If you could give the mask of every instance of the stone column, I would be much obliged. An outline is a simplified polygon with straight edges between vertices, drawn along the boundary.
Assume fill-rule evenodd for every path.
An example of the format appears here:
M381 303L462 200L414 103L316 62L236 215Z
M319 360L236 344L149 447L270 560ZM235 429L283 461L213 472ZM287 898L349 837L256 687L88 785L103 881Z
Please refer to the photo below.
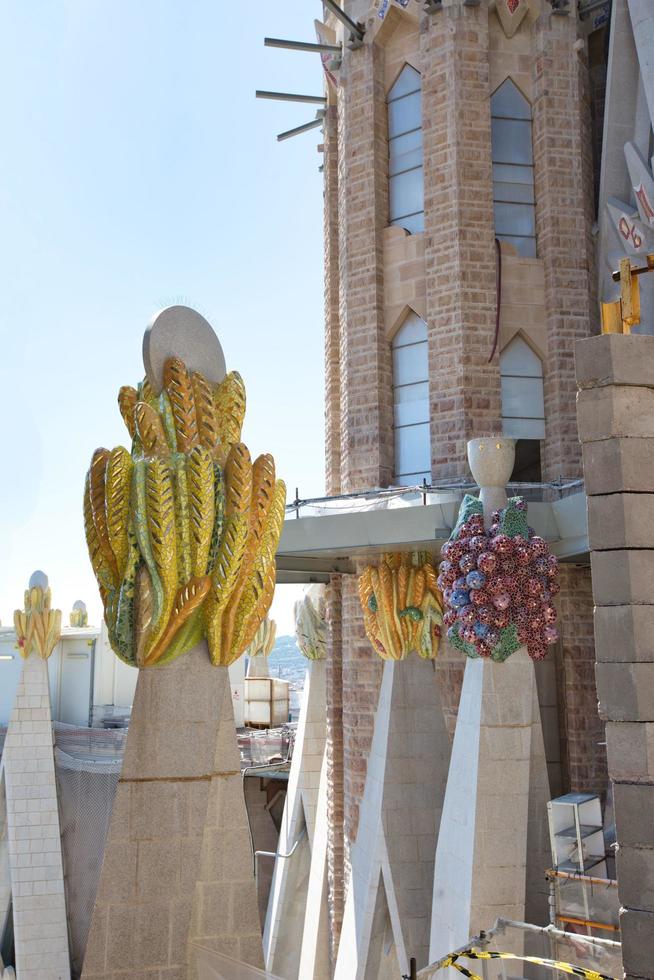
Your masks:
M338 168L338 121L336 104L327 107L324 123L324 199L323 203L324 245L325 372L325 465L326 493L339 494L341 489L341 406L339 293Z
M298 937L302 934L308 893L309 864L314 860L326 863L326 852L317 853L314 844L314 831L316 824L319 786L325 751L325 660L307 662L302 707L294 747L286 799L280 832L264 932L264 948L266 967L270 972L291 980L297 977L301 952ZM319 937L324 943L324 948L316 953L314 960L315 980L328 980L329 968L328 938L326 933Z
M345 50L340 76L338 111L339 179L338 185L340 313L341 441L341 490L345 492L387 485L393 476L393 426L391 349L385 335L383 284L383 231L387 221L387 129L383 77L383 50L373 42L353 51Z
M592 300L595 290L593 242L593 187L586 69L573 46L577 36L577 22L574 16L554 16L548 9L543 11L534 29L536 56L533 63L533 129L536 217L538 252L544 263L546 323L548 356L544 372L546 435L543 445L542 471L544 480L577 477L580 472L580 451L576 436L574 346L577 340L588 336L596 316Z
M126 975L163 980L191 977L189 942L195 941L252 965L263 966L258 910L227 667L213 667L204 640L191 651L169 663L140 671L121 776L117 789L84 965L83 978L118 978Z
M437 479L460 477L466 472L466 441L473 436L487 435L501 430L499 360L488 363L493 344L496 302L496 265L493 224L489 84L489 38L487 2L477 7L445 4L437 16L425 18L425 29L421 35L425 213L426 316L429 334L429 367L431 412L432 478Z
M53 736L47 661L34 650L25 660L5 741L3 759L6 793L10 866L17 973L20 980L70 980L70 966L58 806L53 751Z
M603 335L577 344L578 418L588 502L589 534L595 613L596 671L600 716L605 719L609 774L613 782L618 849L617 864L624 973L629 979L653 977L654 956L654 672L654 495L654 338L646 336Z
M326 674L326 731L325 770L327 805L328 900L329 909L331 956L335 960L342 919L344 899L344 782L343 759L343 691L342 580L340 576L333 576L325 591L326 618L328 624Z
M357 838L350 849L351 871L334 980L361 980L369 976L397 976L408 971L409 957L416 956L419 968L428 965L429 913L433 875L433 862L450 755L450 742L444 719L435 665L412 654L404 662L385 661L360 812Z
M546 805L550 793L534 665L523 647L502 664L485 659L467 660L435 859L429 961L433 962L464 945L470 938L491 927L498 916L525 921L529 901L530 917L545 922L547 903L544 888L538 900L533 894L546 863ZM514 466L513 440L477 439L469 443L468 452L472 474L479 485L486 523L493 509L506 505L505 485ZM513 951L522 952L520 939Z

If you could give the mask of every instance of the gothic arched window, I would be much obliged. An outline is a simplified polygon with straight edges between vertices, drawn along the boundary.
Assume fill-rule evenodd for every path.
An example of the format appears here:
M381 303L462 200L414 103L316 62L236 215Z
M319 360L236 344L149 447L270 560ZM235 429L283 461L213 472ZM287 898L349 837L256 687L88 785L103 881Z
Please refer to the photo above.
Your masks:
M431 482L431 452L429 419L428 352L427 329L425 322L414 312L410 312L392 341L394 419L395 482L400 485L409 486L421 484L424 479Z
M391 88L387 98L389 150L389 202L390 224L401 226L411 233L424 232L423 173L422 124L421 113L421 78L419 73L407 63Z
M494 211L496 237L513 244L519 255L526 257L536 257L534 178L532 139L532 117L530 104L511 79L507 78L491 96L491 119Z
M542 440L545 436L544 405L542 361L523 338L518 335L502 350L500 358L502 420L504 435L518 439Z

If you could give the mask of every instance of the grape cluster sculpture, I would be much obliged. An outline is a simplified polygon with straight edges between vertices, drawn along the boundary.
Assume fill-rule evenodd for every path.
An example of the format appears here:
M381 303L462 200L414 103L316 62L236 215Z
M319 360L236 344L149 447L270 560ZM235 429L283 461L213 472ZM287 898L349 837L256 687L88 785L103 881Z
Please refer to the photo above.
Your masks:
M417 553L391 553L383 556L379 566L367 566L359 577L359 596L364 615L364 624L367 636L376 651L382 659L401 660L413 651L426 660L437 656L443 622L443 600L437 581L437 574L430 557Z
M557 558L551 554L547 543L527 525L527 505L521 497L510 498L506 507L493 513L490 529L485 530L482 503L476 497L465 495L458 521L449 541L442 548L438 582L448 608L444 617L448 640L470 658L485 657L502 663L523 644L534 661L545 657L549 645L558 642L558 632L554 625L557 615L552 599L559 591Z
M275 584L275 556L284 517L286 485L276 478L273 457L265 453L252 462L248 449L240 440L246 405L245 387L239 373L229 373L219 385L212 385L202 374L188 371L181 359L172 357L164 365L162 394L156 395L147 379L136 388L122 387L117 402L132 440L132 448L97 449L85 480L84 517L87 544L103 603L110 641L117 656L133 666L148 667L174 659L206 637L212 663L227 666L239 657L254 637L272 602Z

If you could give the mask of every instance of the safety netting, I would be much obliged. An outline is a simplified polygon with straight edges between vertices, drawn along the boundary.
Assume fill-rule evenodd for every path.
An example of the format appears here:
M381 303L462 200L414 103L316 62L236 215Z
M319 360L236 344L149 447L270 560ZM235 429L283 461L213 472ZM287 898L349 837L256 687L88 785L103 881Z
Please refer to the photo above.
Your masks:
M81 976L83 961L102 864L114 797L121 770L127 731L82 728L56 723L54 727L55 743L54 755L58 794L71 960L71 972L74 980Z

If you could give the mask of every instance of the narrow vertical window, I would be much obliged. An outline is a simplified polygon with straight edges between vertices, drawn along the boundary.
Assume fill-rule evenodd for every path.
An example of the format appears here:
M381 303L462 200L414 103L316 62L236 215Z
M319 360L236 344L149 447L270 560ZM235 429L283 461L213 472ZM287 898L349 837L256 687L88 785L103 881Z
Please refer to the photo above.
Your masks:
M423 160L421 114L421 75L409 65L405 65L390 91L388 97L389 173L389 196L390 224L401 226L411 233L424 232L423 173Z
M519 439L543 439L545 435L542 363L539 357L520 336L516 336L504 349L500 356L501 390L503 435Z
M428 348L426 323L411 311L395 336L392 345L393 373L395 468L395 481L398 485L409 486L421 484L423 480L431 481L431 457L429 413L428 368Z
M495 231L497 237L514 245L519 255L526 257L536 257L534 179L531 106L510 78L506 79L491 97L493 188Z

